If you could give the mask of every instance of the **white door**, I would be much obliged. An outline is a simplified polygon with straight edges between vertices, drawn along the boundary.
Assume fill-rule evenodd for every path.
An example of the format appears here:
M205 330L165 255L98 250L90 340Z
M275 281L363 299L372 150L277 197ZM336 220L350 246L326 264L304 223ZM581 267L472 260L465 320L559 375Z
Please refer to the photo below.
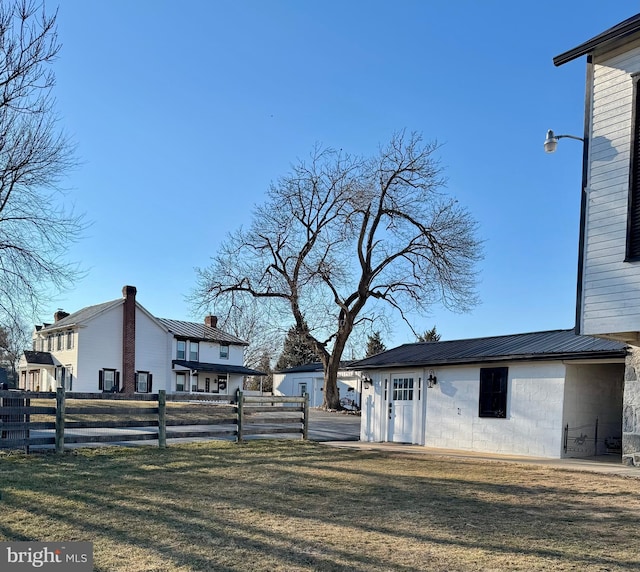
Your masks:
M388 440L392 442L404 442L409 443L413 441L414 405L414 398L415 392L413 375L410 374L401 376L392 376L391 391L389 403L389 411Z

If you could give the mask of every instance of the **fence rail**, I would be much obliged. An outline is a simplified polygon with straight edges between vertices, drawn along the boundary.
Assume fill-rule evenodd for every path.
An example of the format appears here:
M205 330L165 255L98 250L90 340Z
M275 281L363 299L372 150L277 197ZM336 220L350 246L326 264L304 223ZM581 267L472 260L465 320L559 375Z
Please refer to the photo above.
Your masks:
M66 392L61 388L54 392L0 391L0 449L23 449L28 452L31 447L53 447L60 454L68 444L105 443L157 440L160 447L166 447L168 439L201 438L234 438L239 443L252 436L269 435L299 435L306 440L308 435L309 404L307 394L301 397L263 396L246 396L239 390L236 395L183 394L167 394L162 390L155 394L129 395L123 394Z

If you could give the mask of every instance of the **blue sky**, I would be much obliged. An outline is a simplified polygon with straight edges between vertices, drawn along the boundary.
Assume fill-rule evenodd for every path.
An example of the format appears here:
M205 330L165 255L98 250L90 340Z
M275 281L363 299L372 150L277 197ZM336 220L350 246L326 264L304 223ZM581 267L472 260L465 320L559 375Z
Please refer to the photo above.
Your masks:
M545 155L542 144L547 129L579 135L583 133L585 58L555 69L552 58L636 13L638 6L594 0L543 0L531 3L497 1L259 0L242 1L170 0L60 0L57 26L63 49L55 64L57 108L61 123L76 143L80 166L66 179L66 201L93 221L83 240L69 249L69 257L85 266L88 276L54 301L41 319L49 321L57 307L70 311L120 296L123 284L136 285L140 302L156 316L198 320L185 298L196 282L195 268L206 266L227 232L249 223L252 205L262 202L266 188L318 142L357 154L371 154L398 129L416 130L442 144L439 155L448 177L447 191L469 209L478 222L485 249L478 290L482 303L471 313L458 315L435 307L429 317L414 319L421 332L436 325L444 340L574 327L582 144L564 139L555 155ZM414 339L400 321L394 331L382 335L388 348Z

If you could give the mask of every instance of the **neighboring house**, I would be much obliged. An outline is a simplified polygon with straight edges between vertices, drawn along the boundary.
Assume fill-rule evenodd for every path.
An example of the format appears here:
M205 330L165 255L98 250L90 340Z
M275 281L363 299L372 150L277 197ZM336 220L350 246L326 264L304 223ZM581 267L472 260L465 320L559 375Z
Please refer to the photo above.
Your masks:
M577 317L577 333L601 336L626 342L630 350L626 360L623 429L623 457L626 463L640 464L640 153L640 13L553 59L558 67L586 55L587 70L582 187L581 226L578 274Z
M217 328L217 317L208 315L202 323L156 318L136 301L136 287L124 286L122 298L88 307L71 314L61 311L55 312L54 323L35 326L32 351L25 351L18 368L20 388L33 391L51 391L58 387L77 392L100 392L155 393L162 388L169 393L201 392L233 395L243 384L244 377L261 373L243 366L244 350L247 343Z
M576 335L572 329L505 336L449 341L406 344L352 364L363 376L361 440L376 442L405 442L440 448L556 458L567 456L592 456L597 430L600 453L619 449L622 424L622 399L626 345L615 341Z
M298 396L309 393L309 406L314 407L321 407L323 402L323 388L324 380L323 365L319 362L289 368L281 371L273 372L273 395ZM345 362L338 374L337 386L343 407L354 410L360 408L362 380L359 372L346 369L350 362Z

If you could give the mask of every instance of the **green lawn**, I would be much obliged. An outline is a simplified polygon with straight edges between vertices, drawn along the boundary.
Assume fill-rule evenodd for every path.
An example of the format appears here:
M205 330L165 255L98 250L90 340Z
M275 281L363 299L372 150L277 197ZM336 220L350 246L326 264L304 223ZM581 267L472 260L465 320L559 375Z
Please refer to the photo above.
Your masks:
M483 570L627 570L640 568L640 480L525 465L337 449L299 441L253 441L240 446L226 441L171 446L164 450L153 447L79 449L61 456L45 455L0 454L0 540L68 541L81 540L94 542L95 571L283 571L312 570L340 571Z

